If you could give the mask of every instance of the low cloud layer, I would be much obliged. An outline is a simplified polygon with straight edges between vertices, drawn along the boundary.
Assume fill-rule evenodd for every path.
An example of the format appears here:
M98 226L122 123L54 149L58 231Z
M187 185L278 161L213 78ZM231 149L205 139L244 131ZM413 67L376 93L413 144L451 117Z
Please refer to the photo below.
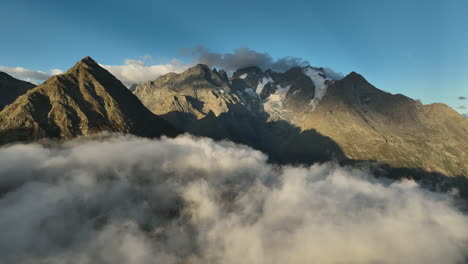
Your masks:
M45 80L49 78L54 75L61 74L62 72L61 70L57 69L53 69L48 73L45 72L32 70L21 67L13 67L1 66L0 64L0 71L5 72L10 75L18 79L24 80L36 84L42 83Z
M127 264L168 263L269 263L460 263L468 257L468 217L454 207L450 196L425 191L412 181L388 182L377 180L364 171L328 164L305 167L279 167L266 163L266 156L249 148L226 142L217 143L209 139L184 136L173 139L152 140L125 136L108 136L93 140L76 140L62 144L51 144L46 147L38 144L14 145L0 148L0 234L0 263L99 263Z

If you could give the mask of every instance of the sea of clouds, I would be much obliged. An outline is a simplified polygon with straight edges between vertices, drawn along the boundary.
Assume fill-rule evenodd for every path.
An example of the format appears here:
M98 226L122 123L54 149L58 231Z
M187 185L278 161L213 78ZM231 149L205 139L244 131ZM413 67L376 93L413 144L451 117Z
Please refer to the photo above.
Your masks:
M153 140L121 135L106 135L91 140L79 139L64 143L30 144L16 144L0 148L0 263L87 263L137 264L156 263L269 263L458 263L468 260L468 216L455 207L453 198L447 194L437 194L421 188L415 182L408 180L394 182L375 178L365 171L328 163L308 167L270 165L265 155L248 147L185 135L172 139L165 138Z

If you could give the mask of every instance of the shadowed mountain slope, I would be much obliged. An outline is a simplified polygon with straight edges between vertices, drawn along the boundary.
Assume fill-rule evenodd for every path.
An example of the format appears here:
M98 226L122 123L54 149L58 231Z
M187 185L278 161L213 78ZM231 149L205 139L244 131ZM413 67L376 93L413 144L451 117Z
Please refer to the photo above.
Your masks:
M3 72L0 72L0 111L7 105L13 102L17 98L21 95L25 93L37 85L17 79Z

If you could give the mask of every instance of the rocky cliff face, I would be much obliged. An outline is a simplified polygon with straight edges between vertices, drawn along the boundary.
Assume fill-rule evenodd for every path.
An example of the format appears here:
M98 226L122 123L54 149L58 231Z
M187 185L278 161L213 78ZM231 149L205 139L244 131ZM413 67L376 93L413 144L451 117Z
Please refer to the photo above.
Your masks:
M7 105L13 102L17 98L21 95L25 93L36 86L34 84L16 79L13 77L3 72L0 72L0 111Z
M321 68L308 67L294 68L282 73L251 67L238 70L229 80L204 65L199 65L181 74L168 74L153 81L137 85L134 92L151 111L163 116L173 124L190 132L219 139L226 138L252 146L266 152L277 160L291 162L308 162L331 159L373 160L381 161L398 168L417 168L449 175L468 175L468 121L448 106L442 104L424 105L402 95L393 95L375 88L360 75L354 72L339 80L334 80Z
M242 103L238 96L232 92L231 88L222 75L209 69L206 65L198 65L180 74L170 73L163 76L154 81L146 82L135 87L134 94L138 95L140 99L153 113L160 114L164 114L173 111L192 114L198 119L205 117L211 111L216 116L229 111L229 107L235 105Z
M2 143L20 140L33 140L45 137L67 139L82 135L92 135L104 131L130 133L142 136L155 137L164 134L171 136L176 135L179 131L163 119L151 113L120 81L90 58L86 57L65 73L54 76L42 84L30 90L25 94L19 97L0 112L0 134Z

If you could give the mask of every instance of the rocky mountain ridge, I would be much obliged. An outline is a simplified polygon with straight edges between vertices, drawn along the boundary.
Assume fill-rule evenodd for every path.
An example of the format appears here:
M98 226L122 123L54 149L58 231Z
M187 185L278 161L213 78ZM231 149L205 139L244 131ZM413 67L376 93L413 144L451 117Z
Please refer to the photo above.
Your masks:
M249 145L266 152L279 160L310 163L319 160L335 159L372 160L384 162L398 168L419 168L448 175L468 175L468 121L448 106L441 104L424 105L403 95L394 95L380 90L369 83L360 75L353 72L339 80L334 80L321 68L309 67L297 67L283 73L251 67L235 71L231 78L220 76L219 72L211 69L205 65L198 65L180 74L170 73L159 78L136 86L134 92L152 112L162 116L178 127L194 134L220 139L225 138Z

